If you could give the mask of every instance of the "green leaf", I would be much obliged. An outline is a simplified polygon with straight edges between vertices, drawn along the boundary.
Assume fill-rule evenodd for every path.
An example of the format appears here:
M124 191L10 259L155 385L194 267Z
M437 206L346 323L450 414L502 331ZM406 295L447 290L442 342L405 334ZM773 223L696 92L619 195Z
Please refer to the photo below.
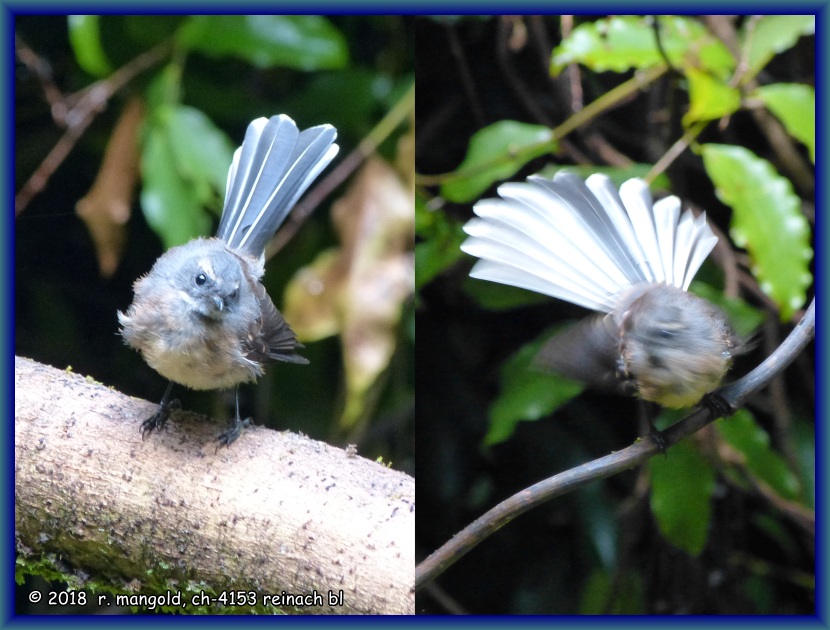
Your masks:
M811 86L796 84L788 84L780 83L760 87L752 95L761 99L769 110L780 120L791 135L808 147L812 162L815 163L815 89Z
M190 18L186 15L164 14L139 14L119 16L119 25L118 36L129 42L131 46L140 47L147 49L151 48L173 38L180 27Z
M181 100L182 65L177 63L171 63L166 65L153 76L146 91L147 108L151 116L156 112L164 110L164 108L177 106Z
M578 612L582 615L643 615L647 610L644 590L640 574L634 570L629 570L616 574L600 569L596 569L590 575L582 589L582 594Z
M181 45L214 57L232 56L241 58L258 67L283 66L305 71L342 68L348 64L348 48L344 36L324 16L306 15L227 15L222 16L201 15L190 17L178 33L178 41Z
M553 52L550 70L555 77L570 63L579 63L597 72L623 72L633 69L643 70L658 66L663 66L666 62L659 49L651 19L640 16L615 16L579 25L572 32ZM693 19L677 16L659 16L659 24L661 45L672 65L684 72L689 67L701 68L720 78L726 78L734 67L734 60L726 47L699 22Z
M449 218L442 211L432 211L428 209L420 197L416 195L416 234L420 240L415 247L416 275L416 288L420 288L451 266L463 256L460 246L465 237L461 224Z
M499 395L490 407L490 426L483 442L487 445L497 444L509 438L520 420L535 420L548 415L561 405L580 393L583 389L582 385L554 375L542 373L533 367L533 362L540 348L551 336L550 331L538 339L524 346L505 362L501 370L501 390Z
M675 546L692 555L699 555L705 546L711 517L711 500L715 485L715 472L691 441L686 440L679 443L670 448L663 457L659 456L649 460L652 487L650 504L660 531L665 538Z
M815 508L816 451L815 436L815 427L812 416L807 418L799 418L792 426L792 435L796 453L799 476L804 487L802 502L811 508Z
M192 185L180 175L167 126L163 124L163 120L151 119L142 151L141 164L143 183L140 199L143 211L148 223L161 238L166 248L184 243L195 236L206 234L212 221L202 209Z
M791 471L782 457L771 448L769 435L756 422L753 416L743 408L731 417L718 420L715 426L720 434L730 445L744 456L744 465L749 472L772 488L775 492L786 499L795 500L799 498L800 484L795 474Z
M212 222L204 208L209 207L219 214L227 180L227 173L233 156L233 145L224 133L202 112L194 108L167 102L163 95L177 90L167 88L177 80L169 78L177 74L175 69L169 68L160 74L153 86L154 97L149 101L154 104L150 111L147 135L142 155L142 173L144 177L141 199L143 209L149 224L159 235L168 248L207 233Z
M601 484L589 484L580 488L576 494L574 503L579 512L579 521L583 524L581 536L589 540L592 548L603 567L609 570L613 569L617 564L619 559L619 528L617 506L608 494Z
M715 184L717 196L734 210L730 233L736 244L747 249L751 257L752 271L757 278L763 291L773 299L780 309L782 321L789 319L795 311L803 306L806 299L806 291L812 282L809 263L813 255L809 242L810 235L808 223L800 210L800 200L795 194L789 181L776 172L771 164L743 147L727 145L708 144L702 146L703 161L708 174Z
M767 539L767 544L771 544L777 547L781 550L789 557L796 557L800 551L798 551L799 545L793 531L788 527L775 515L771 513L759 512L753 515L752 521L752 525L760 530Z
M689 84L690 109L683 117L683 125L689 127L693 122L717 119L732 114L741 107L741 96L739 90L730 86L726 82L715 77L708 73L690 67L686 72Z
M508 120L495 123L475 133L470 140L467 154L458 169L441 187L441 193L444 198L459 203L468 202L476 199L495 182L511 177L525 164L535 158L555 150L556 144L550 129L544 126L523 123Z
M749 71L744 79L752 78L776 55L792 47L802 35L809 35L815 33L815 15L767 15L759 18L750 30L745 28L742 34L744 51L748 47L746 57L748 61Z
M596 165L571 165L567 166L553 165L547 166L541 169L538 174L551 180L557 172L572 173L584 179L595 173L601 173L606 175L610 178L617 189L626 181L632 178L644 178L653 168L653 164L641 163L633 163L624 167L616 167ZM666 173L662 172L656 176L650 184L651 191L670 191L671 183Z
M391 77L363 67L351 67L338 72L315 73L309 76L304 88L290 95L280 109L287 112L302 112L302 119L308 121L328 121L334 113L338 128L348 129L353 135L369 133L378 111L386 111L391 105L391 96L397 84ZM332 111L331 103L337 103L336 112Z
M100 36L100 16L94 15L69 15L68 20L69 38L77 62L82 69L92 75L98 77L107 76L112 71L111 66L102 46Z
M225 134L202 111L186 106L175 106L170 112L167 121L167 129L176 162L178 174L192 184L198 199L202 204L215 206L221 211L221 200L224 196L228 172L233 156L234 146Z
M480 279L466 277L462 286L463 292L473 299L478 305L487 310L502 311L535 304L549 303L552 298L548 296L525 289ZM474 257L470 260L479 260Z

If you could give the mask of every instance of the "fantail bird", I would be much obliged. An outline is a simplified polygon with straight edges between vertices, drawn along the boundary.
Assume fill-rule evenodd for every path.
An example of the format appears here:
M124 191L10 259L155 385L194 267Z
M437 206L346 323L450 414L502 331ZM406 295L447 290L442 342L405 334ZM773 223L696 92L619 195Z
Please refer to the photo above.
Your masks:
M702 215L695 218L690 210L680 213L680 201L674 195L653 203L647 184L642 179L630 179L617 191L608 177L597 173L584 181L573 174L559 173L551 180L536 175L521 183L507 183L498 187L499 199L483 199L474 205L475 217L463 227L468 236L460 249L479 258L469 275L545 294L600 312L560 332L544 345L537 358L539 365L592 386L636 394L640 398L673 408L690 407L718 387L736 355L746 350L746 343L735 333L720 308L686 291L693 277L718 240Z
M254 381L263 374L264 364L276 361L308 363L296 350L302 346L259 282L264 273L264 249L302 194L337 153L336 130L327 124L300 131L290 117L282 115L251 121L242 146L236 150L228 175L225 202L216 238L199 238L165 252L146 275L136 281L134 301L124 313L118 313L122 336L129 345L140 352L148 364L170 382L156 413L141 424L142 436L164 425L173 406L170 397L174 382L199 390L236 388L236 413L229 429L219 436L220 445L231 444L251 420L240 418L238 384Z

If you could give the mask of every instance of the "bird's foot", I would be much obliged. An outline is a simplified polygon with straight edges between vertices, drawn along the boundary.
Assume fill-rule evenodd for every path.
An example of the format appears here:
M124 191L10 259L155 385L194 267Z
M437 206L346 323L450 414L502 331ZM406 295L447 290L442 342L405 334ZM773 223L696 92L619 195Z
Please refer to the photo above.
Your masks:
M658 430L653 423L649 423L649 436L656 446L661 453L665 453L668 446L668 441L664 435L663 431Z
M164 426L172 411L180 409L181 405L179 399L175 399L171 401L162 401L157 410L153 415L143 421L140 429L143 441L148 434L155 430L160 431Z
M217 439L219 443L216 448L217 452L220 447L228 446L235 441L241 434L243 429L252 424L252 418L248 417L243 420L236 416L232 422L231 426L225 431L220 434Z
M701 400L700 404L718 417L728 417L734 414L737 410L734 406L716 392L712 392L705 395Z

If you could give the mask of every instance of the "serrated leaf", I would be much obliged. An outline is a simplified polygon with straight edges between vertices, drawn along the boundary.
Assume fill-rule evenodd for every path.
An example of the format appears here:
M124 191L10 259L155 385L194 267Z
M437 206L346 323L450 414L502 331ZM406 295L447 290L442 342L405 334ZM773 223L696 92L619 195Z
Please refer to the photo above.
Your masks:
M531 366L542 345L551 337L550 330L536 340L523 346L520 350L506 361L501 370L501 392L490 407L490 425L483 443L490 445L502 442L511 436L518 422L525 420L535 420L548 415L561 405L580 393L583 389L582 385L554 375L543 373Z
M800 491L800 485L796 476L790 469L782 457L771 447L769 435L756 422L753 416L746 409L741 409L731 417L718 420L715 426L722 437L745 458L744 465L749 472L772 488L778 495L791 500L797 499Z
M801 36L815 33L815 15L767 15L759 18L754 24L751 30L745 29L742 33L745 48L750 47L746 55L748 61L749 71L746 78L753 77L776 55L794 46Z
M68 19L69 39L77 62L82 69L92 75L98 77L106 76L112 71L110 63L103 49L100 37L100 16L94 15L69 15Z
M461 203L468 202L476 199L495 182L511 177L530 160L555 150L556 144L550 129L544 126L523 123L505 120L493 124L475 133L471 138L466 156L457 170L441 187L441 195L448 200Z
M686 72L689 83L690 110L683 116L683 125L687 127L696 122L717 119L732 114L740 108L741 102L740 91L708 73L690 67Z
M753 273L757 278L763 291L773 299L780 309L782 321L789 319L795 311L803 306L806 299L806 291L812 282L809 263L813 255L809 242L809 225L800 210L800 200L795 194L789 181L776 172L771 164L743 147L727 145L708 144L702 146L703 161L708 174L714 183L718 197L733 209L730 233L737 246L746 248L751 257Z
M652 488L650 501L652 510L661 533L672 544L692 555L700 555L706 543L711 516L711 500L715 485L715 472L691 441L686 440L679 443L670 448L664 457L654 457L649 460Z
M633 69L643 70L657 66L663 66L666 62L658 47L654 28L647 18L640 16L616 16L578 25L567 38L553 51L550 70L555 77L570 63L579 63L597 72L623 72ZM726 78L734 67L734 60L726 47L699 22L693 19L677 16L659 16L660 37L663 49L673 65L683 71L690 67L705 69L717 77Z
M808 147L811 160L815 164L815 89L811 86L796 84L788 84L780 83L760 87L752 95L761 99L769 110L780 120L791 135Z
M166 248L184 243L195 236L205 234L210 226L210 220L199 204L194 189L178 174L175 156L166 127L157 124L150 124L142 150L141 167L143 181L140 198L143 211L148 223L162 240Z
M232 56L241 58L258 67L282 66L307 71L343 68L348 62L348 49L346 40L337 28L325 17L312 15L199 15L190 17L178 32L178 43L191 49L216 57Z

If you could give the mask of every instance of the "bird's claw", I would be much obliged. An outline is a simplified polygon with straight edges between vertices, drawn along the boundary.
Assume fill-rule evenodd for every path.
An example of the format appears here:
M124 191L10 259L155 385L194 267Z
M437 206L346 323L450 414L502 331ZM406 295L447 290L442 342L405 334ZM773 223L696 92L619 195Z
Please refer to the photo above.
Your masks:
M243 429L252 424L252 418L248 417L243 420L237 416L230 427L219 435L217 439L219 443L216 448L217 452L219 448L228 446L236 440L240 436Z
M181 403L177 398L168 403L162 402L154 414L142 422L140 429L143 441L148 434L153 432L154 430L159 431L163 428L169 417L172 412L181 408Z

